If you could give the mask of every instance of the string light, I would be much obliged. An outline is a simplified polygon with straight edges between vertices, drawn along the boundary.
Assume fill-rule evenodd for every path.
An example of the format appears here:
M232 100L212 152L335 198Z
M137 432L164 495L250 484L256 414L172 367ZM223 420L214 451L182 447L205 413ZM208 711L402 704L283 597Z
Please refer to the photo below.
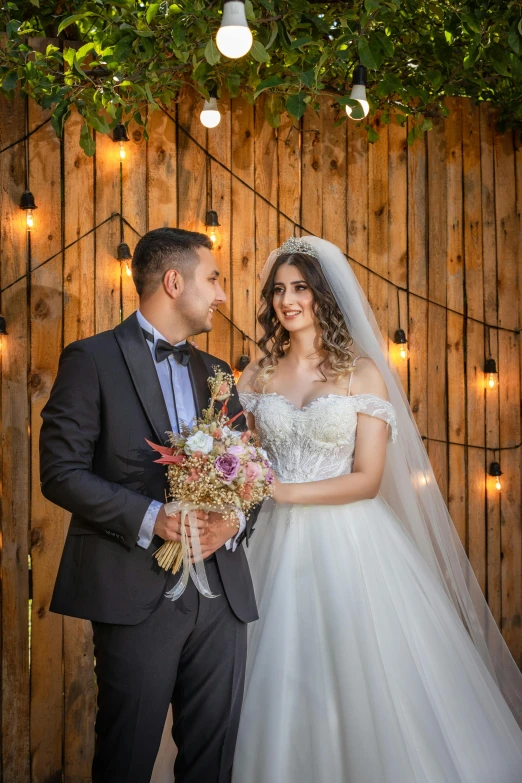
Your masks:
M118 123L113 130L112 138L115 143L119 143L120 155L120 160L122 161L126 158L125 144L129 139L125 126L121 123Z
M366 94L367 78L367 70L364 65L360 64L355 67L352 82L352 89L350 94L350 98L358 102L360 107L354 107L347 105L345 107L348 117L356 121L360 121L368 115L369 111L369 105Z
M200 114L200 122L207 128L215 128L220 123L221 117L217 103L217 93L215 89L210 92L209 101L205 100L204 103L203 108Z
M239 358L237 363L233 371L233 374L236 381L237 382L246 368L249 364L251 360L249 356L243 353Z
M128 244L122 241L118 246L117 253L117 257L119 261L126 261L126 270L127 276L132 277L132 272L129 263L132 257Z
M503 474L500 468L500 464L496 461L491 463L489 470L489 475L496 479L495 485L496 489L500 492L502 488L500 477Z
M408 356L407 338L405 332L401 327L401 310L399 290L397 288L397 300L398 316L399 328L395 331L394 342L398 347L397 351L399 356L401 360L406 360Z
M484 367L484 372L486 376L486 388L493 389L495 388L498 382L498 373L495 360L492 357L486 360Z
M222 21L216 37L216 43L219 50L223 55L231 59L241 58L249 52L253 43L253 38L246 17L244 0L224 0Z
M213 247L219 247L222 238L219 229L220 224L218 220L218 213L214 210L209 210L206 214L205 226L209 229L208 234L211 241L212 241Z
M32 192L26 189L22 194L20 201L20 208L26 212L26 226L28 231L32 230L34 226L34 218L33 211L37 209Z
M7 335L8 333L6 327L6 320L4 316L0 314L0 336L3 335Z

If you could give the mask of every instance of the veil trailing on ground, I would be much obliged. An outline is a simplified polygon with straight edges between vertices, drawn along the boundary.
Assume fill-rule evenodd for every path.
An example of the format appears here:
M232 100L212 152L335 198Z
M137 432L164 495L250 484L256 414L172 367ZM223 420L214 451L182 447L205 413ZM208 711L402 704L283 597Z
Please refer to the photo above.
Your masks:
M440 491L400 380L389 358L387 348L368 302L346 258L339 248L327 241L311 236L290 239L283 247L272 252L263 269L262 280L264 284L277 257L282 252L307 252L317 257L327 281L342 312L357 353L373 360L385 381L390 401L395 408L398 430L397 443L389 443L380 494L396 514L405 530L437 577L451 600L483 660L495 680L518 723L522 728L522 676L492 616L451 519Z

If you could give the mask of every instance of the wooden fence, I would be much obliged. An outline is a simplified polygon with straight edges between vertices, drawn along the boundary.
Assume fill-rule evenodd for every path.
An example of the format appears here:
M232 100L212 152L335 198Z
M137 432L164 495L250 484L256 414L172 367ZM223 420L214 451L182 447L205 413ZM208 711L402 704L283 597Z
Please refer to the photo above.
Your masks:
M86 158L79 146L80 120L72 115L60 141L38 107L20 100L0 103L1 259L1 307L9 334L1 338L2 518L2 633L1 758L4 783L88 782L93 742L94 686L90 625L50 613L48 608L69 516L42 497L39 485L38 444L40 413L51 388L62 346L115 325L137 307L133 284L115 255L122 237L133 248L140 233L164 225L203 230L206 208L217 209L223 239L218 253L229 301L224 311L249 335L256 335L255 305L259 291L259 272L270 250L294 232L296 224L339 245L356 260L355 271L389 340L400 325L409 336L410 359L397 363L442 490L492 610L518 662L522 661L522 581L520 449L500 451L504 489L498 494L486 473L496 448L520 443L520 260L520 200L522 196L522 155L513 133L498 134L488 106L474 107L466 100L450 101L451 116L410 149L406 144L407 129L374 121L381 141L368 146L363 129L352 121L335 128L336 111L326 97L320 118L307 113L298 129L287 119L275 133L264 121L262 104L253 107L240 99L220 100L222 119L218 128L207 132L199 122L200 98L189 94L168 112L152 113L147 142L139 125L132 125L121 172L118 145L98 135L96 158ZM244 350L242 334L217 315L213 332L202 340L203 347L234 362ZM35 227L28 236L18 200L27 184L36 199ZM483 365L490 351L499 369L499 388L485 390ZM35 133L19 144L27 129Z

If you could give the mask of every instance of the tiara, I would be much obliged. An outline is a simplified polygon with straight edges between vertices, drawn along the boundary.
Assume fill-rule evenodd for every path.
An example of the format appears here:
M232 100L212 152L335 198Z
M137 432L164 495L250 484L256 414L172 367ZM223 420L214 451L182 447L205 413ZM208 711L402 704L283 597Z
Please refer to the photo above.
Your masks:
M319 259L319 256L317 250L305 240L297 237L291 237L283 243L281 247L277 251L277 256L278 256L284 253L294 253L299 252L307 254Z

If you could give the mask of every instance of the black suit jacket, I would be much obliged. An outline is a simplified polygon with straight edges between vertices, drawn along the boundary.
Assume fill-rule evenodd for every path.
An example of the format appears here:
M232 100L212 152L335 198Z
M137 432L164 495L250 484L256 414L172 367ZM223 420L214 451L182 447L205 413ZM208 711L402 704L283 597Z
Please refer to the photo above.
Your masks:
M55 612L106 623L137 624L146 618L178 578L160 569L152 555L164 541L155 535L147 551L137 545L138 532L152 498L164 503L167 487L165 467L154 463L157 456L146 443L145 439L164 444L171 426L152 356L135 313L114 329L71 344L62 353L57 377L48 402L42 412L43 423L40 440L41 485L44 496L72 513L50 609ZM239 546L235 553L222 548L215 553L226 596L238 619L248 622L258 618L251 579L243 547ZM207 380L215 364L230 372L229 366L219 359L191 347L189 370L198 416L208 404L209 394ZM231 417L241 410L236 389L228 404ZM247 536L252 531L252 514L247 523Z

